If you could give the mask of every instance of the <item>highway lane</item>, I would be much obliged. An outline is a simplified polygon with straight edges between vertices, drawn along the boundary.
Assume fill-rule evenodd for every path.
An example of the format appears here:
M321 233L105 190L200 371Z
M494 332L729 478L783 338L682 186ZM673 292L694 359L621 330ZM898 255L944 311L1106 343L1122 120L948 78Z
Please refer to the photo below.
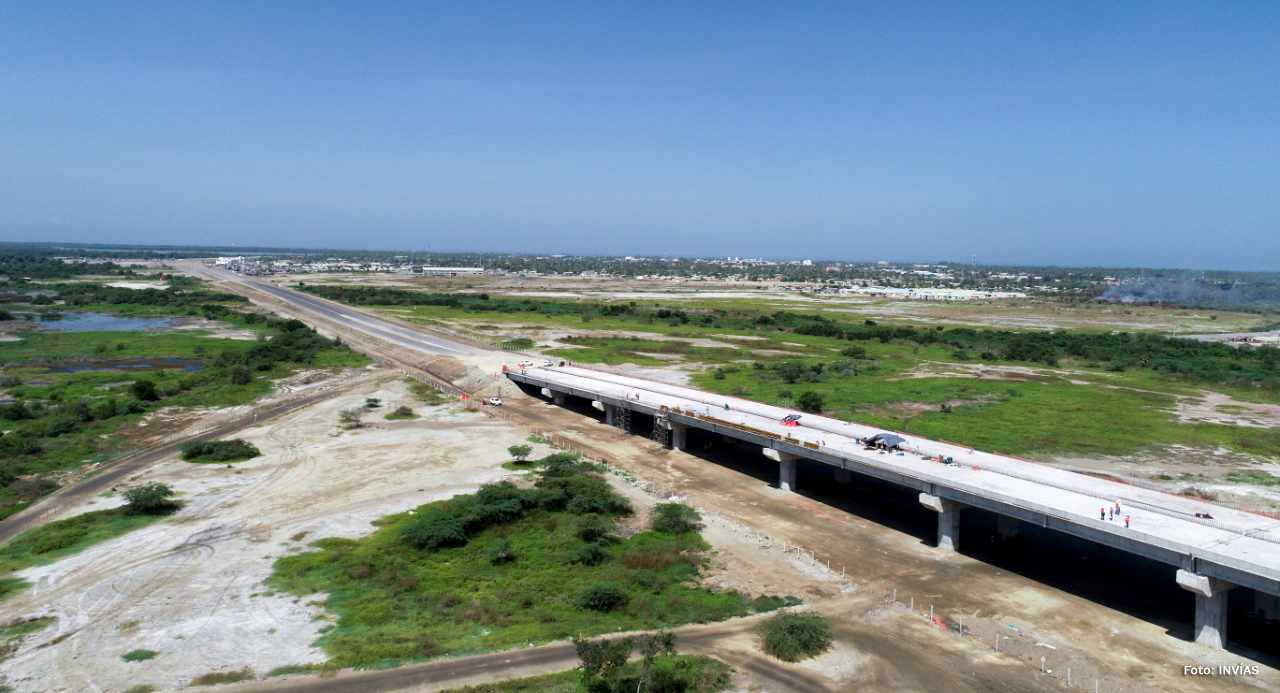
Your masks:
M453 356L478 355L486 353L485 349L456 341L426 335L421 332L380 319L346 306L297 291L209 266L199 266L199 270L216 280L234 283L249 289L263 293L285 302L298 311L387 341L398 346L440 355Z

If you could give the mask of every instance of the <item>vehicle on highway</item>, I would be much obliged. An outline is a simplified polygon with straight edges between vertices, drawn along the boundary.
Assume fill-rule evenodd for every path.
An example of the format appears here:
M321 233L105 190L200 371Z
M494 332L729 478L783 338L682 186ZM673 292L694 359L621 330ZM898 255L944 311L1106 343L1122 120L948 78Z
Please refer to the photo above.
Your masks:
M491 397L487 399L487 404L495 406L500 406L503 402L500 397Z
M547 360L543 362L542 367L553 367L557 364L553 361L551 360Z
M525 368L534 366L534 362L530 360L523 360L517 363L520 368Z

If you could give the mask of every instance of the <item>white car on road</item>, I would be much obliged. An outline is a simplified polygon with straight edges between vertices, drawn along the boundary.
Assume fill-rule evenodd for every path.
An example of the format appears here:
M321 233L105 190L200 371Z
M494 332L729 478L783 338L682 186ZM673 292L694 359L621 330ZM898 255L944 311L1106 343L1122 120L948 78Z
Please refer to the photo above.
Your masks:
M502 398L498 397L491 397L487 399L487 404L495 406L499 406L503 404Z

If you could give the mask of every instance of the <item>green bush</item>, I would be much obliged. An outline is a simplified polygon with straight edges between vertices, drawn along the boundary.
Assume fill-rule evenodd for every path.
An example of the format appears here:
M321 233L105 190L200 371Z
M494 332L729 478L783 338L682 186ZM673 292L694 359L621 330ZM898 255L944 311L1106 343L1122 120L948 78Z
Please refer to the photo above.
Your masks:
M158 652L146 649L135 649L122 655L122 659L127 662L134 662L145 661L154 658L158 653Z
M697 531L700 527L701 515L694 509L686 505L678 503L662 503L654 506L650 512L650 518L652 526L655 531L672 534L680 534L691 531Z
M197 462L226 462L250 459L261 455L260 450L254 444L238 439L226 441L212 441L185 443L181 445L181 458L186 461Z
M127 489L123 495L127 505L128 512L135 514L161 514L169 511L176 507L178 503L170 498L175 492L166 484L156 482Z
M783 661L794 662L817 656L831 648L832 640L829 625L823 617L814 613L795 613L790 612L779 614L768 619L759 626L758 631L761 635L764 652Z
M491 548L489 552L489 560L491 564L498 565L514 561L516 557L511 543L509 539L503 538L497 541Z
M592 542L581 544L573 548L569 553L569 562L590 566L595 566L601 564L608 558L608 554L600 544Z
M254 673L250 668L246 667L240 670L225 672L211 672L195 678L187 685L192 686L202 686L235 683L252 679L254 678Z
M625 592L613 585L600 584L589 587L574 604L579 607L601 612L609 612L626 605L629 599Z
M574 534L580 539L586 542L596 542L607 538L614 530L614 524L606 518L594 515L589 515L578 521Z

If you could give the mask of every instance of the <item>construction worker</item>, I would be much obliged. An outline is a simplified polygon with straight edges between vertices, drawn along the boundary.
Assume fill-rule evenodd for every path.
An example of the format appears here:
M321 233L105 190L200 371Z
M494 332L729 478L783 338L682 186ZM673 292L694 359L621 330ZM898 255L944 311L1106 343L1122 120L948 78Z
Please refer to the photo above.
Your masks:
M1106 519L1106 509L1105 507L1101 509L1100 510L1100 520L1105 521Z
M1121 511L1121 507L1120 502L1118 499L1115 504L1114 511L1117 516L1120 515Z
M1114 515L1112 510L1108 508L1108 518L1109 522L1114 520Z
M1125 524L1126 528L1129 528L1130 524L1130 516L1126 514L1125 519Z

